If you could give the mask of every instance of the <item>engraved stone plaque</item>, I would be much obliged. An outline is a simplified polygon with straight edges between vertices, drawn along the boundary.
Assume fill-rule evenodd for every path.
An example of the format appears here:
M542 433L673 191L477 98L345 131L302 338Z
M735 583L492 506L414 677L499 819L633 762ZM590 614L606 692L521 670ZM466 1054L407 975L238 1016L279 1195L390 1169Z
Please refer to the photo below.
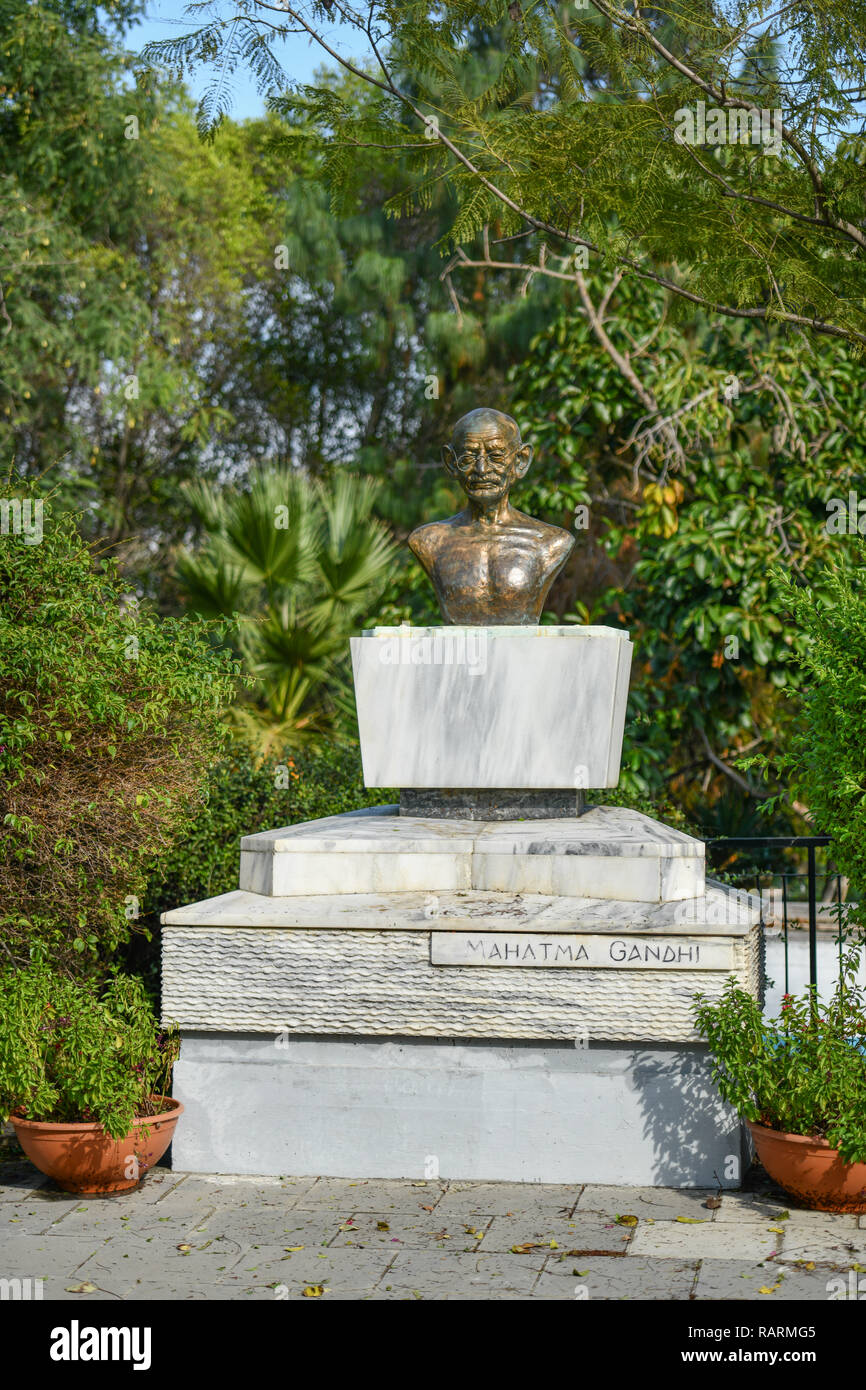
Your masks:
M731 971L735 966L732 943L728 940L703 937L628 935L618 936L581 934L481 933L455 931L431 933L431 965L474 966L562 967L600 969L704 970Z

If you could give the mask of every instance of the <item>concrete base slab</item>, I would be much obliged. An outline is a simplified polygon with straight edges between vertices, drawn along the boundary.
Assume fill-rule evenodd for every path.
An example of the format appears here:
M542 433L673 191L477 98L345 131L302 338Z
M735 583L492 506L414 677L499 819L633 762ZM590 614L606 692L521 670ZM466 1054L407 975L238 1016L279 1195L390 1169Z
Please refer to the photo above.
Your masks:
M187 1172L371 1178L445 1179L542 1183L593 1183L680 1187L738 1186L745 1156L741 1123L714 1091L706 1049L697 1045L591 1045L441 1041L437 1039L226 1035L218 1037L187 1034L174 1075L174 1094L187 1107L173 1142L172 1165Z

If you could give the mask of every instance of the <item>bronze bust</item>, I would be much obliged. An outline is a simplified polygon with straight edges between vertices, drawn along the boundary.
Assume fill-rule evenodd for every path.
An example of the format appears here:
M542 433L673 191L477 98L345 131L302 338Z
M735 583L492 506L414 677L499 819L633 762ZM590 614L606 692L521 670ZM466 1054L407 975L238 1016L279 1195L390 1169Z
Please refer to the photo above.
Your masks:
M452 625L537 625L550 587L573 549L574 537L563 529L528 516L509 504L511 486L526 475L532 459L532 446L522 444L519 427L511 416L485 407L468 412L455 426L451 444L443 448L443 462L447 471L460 482L469 506L451 518L418 527L407 541L433 583L445 623Z

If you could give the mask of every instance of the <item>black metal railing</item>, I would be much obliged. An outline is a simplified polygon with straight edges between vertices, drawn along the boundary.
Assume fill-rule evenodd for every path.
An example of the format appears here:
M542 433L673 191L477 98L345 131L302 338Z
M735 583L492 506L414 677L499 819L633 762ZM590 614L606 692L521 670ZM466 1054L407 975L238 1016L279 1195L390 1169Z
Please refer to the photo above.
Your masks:
M741 868L726 862L714 874L737 886L758 893L762 906L762 924L765 892L777 892L776 883L780 881L784 951L785 993L789 992L789 929L794 904L805 902L803 898L791 892L792 886L805 886L805 901L808 911L809 973L810 986L818 985L818 909L843 904L843 876L829 865L819 872L816 853L830 844L830 836L715 837L707 840L708 873L712 872L709 860L733 853L749 862ZM806 851L806 870L787 868L786 851ZM818 877L828 884L835 881L835 889L829 901L818 902ZM845 941L840 905L837 909L837 942L840 965Z

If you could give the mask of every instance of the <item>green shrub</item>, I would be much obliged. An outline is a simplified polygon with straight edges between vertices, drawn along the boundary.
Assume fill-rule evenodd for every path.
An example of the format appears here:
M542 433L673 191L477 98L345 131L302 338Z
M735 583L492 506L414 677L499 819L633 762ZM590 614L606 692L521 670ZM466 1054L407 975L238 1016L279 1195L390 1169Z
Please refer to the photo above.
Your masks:
M15 533L0 535L0 940L6 958L23 964L40 938L49 945L55 964L66 968L112 950L130 934L149 867L188 823L188 809L225 742L220 710L233 696L235 665L215 641L212 627L190 619L159 618L131 602L111 560L98 567L69 515L55 514L45 503L40 541Z
M760 1005L731 978L719 1002L709 1003L704 995L696 995L696 1023L714 1058L713 1075L722 1096L747 1119L777 1131L826 1139L849 1162L866 1162L866 1008L863 988L856 983L861 950L849 948L833 997L824 1004L809 988L797 996L785 994L779 1018L765 1020Z
M168 1094L172 1067L181 1047L176 1028L160 1027L141 980L114 972L103 985L91 978L70 978L59 975L43 960L18 969L7 967L0 970L0 1120L14 1113L35 1121L99 1121L113 1138L127 1135L135 1118L159 1113L150 1097Z
M281 758L260 761L239 748L216 766L200 799L198 812L184 835L161 858L147 888L143 924L154 940L148 945L136 938L126 964L145 975L152 990L158 987L157 945L160 914L164 911L238 888L240 837L260 831L346 812L399 799L396 791L365 789L358 745L333 742L315 750L287 751Z
M792 659L801 667L802 677L790 694L790 718L782 750L771 758L754 757L739 764L744 767L756 763L787 786L786 799L798 799L808 807L813 831L833 838L830 853L837 869L849 880L852 902L846 910L846 925L861 932L866 925L866 755L863 732L866 727L866 588L844 568L830 568L823 574L821 595L782 572L776 575L777 588L792 623L807 637L803 650ZM763 805L770 811L785 797L774 796Z

